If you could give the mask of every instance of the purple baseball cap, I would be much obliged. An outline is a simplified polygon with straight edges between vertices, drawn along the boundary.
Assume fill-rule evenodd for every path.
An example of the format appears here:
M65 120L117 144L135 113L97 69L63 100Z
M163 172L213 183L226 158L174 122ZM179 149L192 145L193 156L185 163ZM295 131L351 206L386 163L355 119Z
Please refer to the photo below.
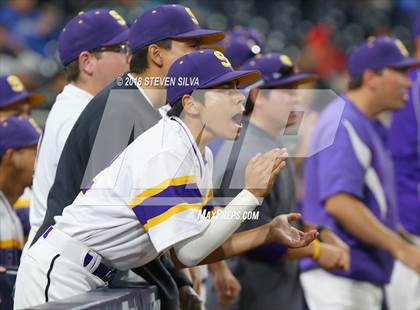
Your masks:
M237 25L228 33L233 37L234 37L246 39L251 39L259 46L264 46L265 42L265 38L264 37L261 33L254 29L250 27L245 27Z
M41 104L46 101L46 96L36 93L30 93L25 89L23 84L17 76L13 75L2 75L0 78L0 108L4 108L20 101L25 100L33 106L37 106Z
M261 53L262 48L251 38L247 37L241 37L232 35L232 33L227 33L226 38L222 41L222 45L224 48L224 53L226 57L230 60L234 68L237 68L244 64L244 63L258 54Z
M369 69L376 70L387 68L402 69L420 66L420 61L410 57L408 52L403 43L398 39L390 37L370 37L352 50L348 58L348 69L351 76L361 76L365 70Z
M221 31L210 30L200 28L199 24L197 19L189 8L178 4L170 4L166 5L161 5L153 9L147 11L136 19L131 26L129 37L129 43L133 54L142 48L165 39L199 39L201 44L206 45L215 43L223 40L225 34Z
M192 93L197 89L207 89L231 81L237 81L239 85L252 83L260 77L259 71L235 71L232 67L229 61L220 51L210 50L203 50L190 53L176 60L169 70L167 79L175 81L175 84L167 87L167 101L172 107L183 95ZM183 79L187 79L189 83L180 83Z
M33 119L28 117L18 116L20 117L10 117L4 120L0 121L0 156L3 156L5 152L9 149L18 149L34 145L38 145L37 144L41 136L41 131Z
M260 84L259 87L271 88L291 84L302 84L319 79L318 75L310 73L298 73L293 63L287 55L276 53L272 53L268 54L261 54L256 56L244 64L241 68L241 70L258 70L261 74Z
M80 13L69 21L60 34L58 42L59 55L62 63L66 65L77 59L82 51L89 51L99 47L109 46L118 44L128 40L129 29L124 19L114 10L105 9L99 8Z

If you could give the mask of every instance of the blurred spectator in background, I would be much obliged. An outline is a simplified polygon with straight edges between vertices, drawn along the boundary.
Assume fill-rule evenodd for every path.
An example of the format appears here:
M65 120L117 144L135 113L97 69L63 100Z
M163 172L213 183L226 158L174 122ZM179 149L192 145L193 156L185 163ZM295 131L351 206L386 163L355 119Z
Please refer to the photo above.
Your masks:
M346 65L344 53L333 43L332 38L334 30L326 24L321 24L312 28L308 33L306 37L305 46L301 55L300 64L303 70L309 70L318 74L323 82L320 86L324 88L328 86L338 91L344 91L345 73Z
M58 37L59 31L60 15L58 10L53 6L49 4L45 4L39 7L36 0L9 0L7 4L0 9L0 23L6 26L9 32L10 40L15 47L22 48L28 47L39 54L45 56L53 53L45 49L48 42Z
M243 126L239 140L233 142L225 140L215 160L215 175L214 186L220 187L215 196L229 199L237 193L243 185L243 171L249 159L257 153L263 153L272 148L284 148L283 133L287 127L301 120L296 110L300 110L297 86L317 79L317 75L306 73L298 73L289 57L278 53L259 55L244 64L240 70L257 70L261 72L262 78L258 87L253 86L246 107L246 116L242 120ZM321 239L327 235L332 236L333 244L316 241L303 249L290 249L273 244L260 247L228 261L233 273L238 279L242 289L237 302L230 309L282 309L299 310L304 308L303 297L299 281L299 271L296 259L304 257L313 257L324 268L331 270L340 269L347 270L349 266L348 246L330 232L324 230L321 234ZM259 218L245 221L239 230L248 230L270 222L277 215L296 211L296 204L293 160L289 158L286 166L275 182L272 190L264 200L259 211ZM230 306L235 300L235 286L227 289L216 282L219 277L218 272L214 272L214 288L209 287L208 309L217 309L217 301L220 306ZM255 281L257 275L265 281Z
M33 120L23 116L10 117L0 122L0 269L0 308L5 309L12 309L12 290L14 283L14 277L9 277L3 273L9 268L17 268L20 262L21 252L24 245L24 233L22 224L12 206L22 194L25 188L32 184L32 176L36 152L36 146L40 137L41 132Z
M409 74L412 81L412 86L409 92L409 100L403 109L394 113L390 130L389 145L394 162L399 212L401 234L411 243L420 246L420 69L412 69ZM400 260L396 260L390 285L387 288L388 306L390 310L397 310L402 309L411 310L420 309L420 278L418 274L403 264ZM415 51L415 56L420 62L420 13L415 20L413 27L413 32ZM416 258L420 261L420 256Z
M6 74L10 73L14 71L18 65L17 61L18 51L14 49L10 41L9 34L6 26L0 21L0 74Z
M301 275L301 281L309 309L381 309L384 300L383 288L390 280L395 257L420 274L420 247L416 247L408 243L396 233L397 216L397 207L392 163L385 141L385 128L377 119L378 114L384 111L393 111L403 107L407 99L407 91L411 84L407 74L408 68L420 65L420 61L408 57L408 53L401 41L389 37L379 38L372 37L355 47L348 59L349 72L351 77L348 91L345 96L334 101L322 112L312 138L310 148L316 149L331 137L334 139L332 144L309 158L305 165L305 193L303 209L304 219L316 224L329 227L350 246L351 267L349 272L327 272L318 268L311 261L301 265L304 271ZM336 119L340 120L338 128L333 125Z
M10 116L29 115L31 112L32 107L37 106L43 103L47 99L44 95L36 93L31 93L26 90L23 84L19 78L15 75L4 75L0 77L0 120Z
M117 0L115 1L111 1L110 5L111 4L114 10L116 10L130 25L135 19L135 18L139 16L146 10L159 4L154 1L150 1L128 0Z

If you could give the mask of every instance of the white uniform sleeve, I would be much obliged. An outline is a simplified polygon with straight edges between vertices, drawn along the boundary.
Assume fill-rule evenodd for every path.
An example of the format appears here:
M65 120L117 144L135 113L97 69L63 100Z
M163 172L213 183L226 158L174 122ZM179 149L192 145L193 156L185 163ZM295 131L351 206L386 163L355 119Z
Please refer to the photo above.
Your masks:
M193 237L188 240L183 241L175 245L174 248L178 260L186 266L195 266L226 241L239 227L243 220L243 213L253 211L259 202L253 194L246 190L242 190L223 210L223 215L213 217L209 226L203 234ZM230 216L233 214L237 214L239 216Z
M207 201L208 197L203 196L198 187L196 177L191 166L191 162L188 158L184 158L170 151L165 151L155 156L144 165L140 175L135 177L135 186L131 200L129 204L136 216L143 226L157 252L161 253L167 249L180 242L202 233L208 226L209 220L200 216L203 208Z

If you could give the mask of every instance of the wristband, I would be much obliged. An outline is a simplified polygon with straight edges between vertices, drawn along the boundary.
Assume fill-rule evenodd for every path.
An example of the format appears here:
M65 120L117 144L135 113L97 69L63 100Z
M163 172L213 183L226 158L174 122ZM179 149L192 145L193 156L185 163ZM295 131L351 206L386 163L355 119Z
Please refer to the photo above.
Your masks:
M319 258L321 249L320 243L316 238L312 243L314 247L314 251L312 255L312 260L313 258L316 262Z

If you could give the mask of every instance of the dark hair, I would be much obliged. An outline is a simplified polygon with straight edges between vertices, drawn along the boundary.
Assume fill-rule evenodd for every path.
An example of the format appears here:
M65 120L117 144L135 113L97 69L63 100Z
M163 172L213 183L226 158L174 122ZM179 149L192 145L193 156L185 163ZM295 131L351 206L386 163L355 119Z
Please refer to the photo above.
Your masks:
M130 72L137 73L141 73L148 69L149 67L147 60L148 50L148 49L150 45L148 45L135 52L132 56L130 63ZM153 43L160 47L166 50L167 50L171 49L172 45L172 40L170 39L166 39L155 43Z
M167 113L168 118L169 117L173 116L180 117L183 111L182 97L175 102L175 103ZM204 91L202 90L198 91L195 91L191 94L190 95L196 100L202 103L204 103Z
M348 85L348 90L354 90L359 88L362 87L363 83L363 75L358 75L360 76L351 76ZM381 75L383 71L383 69L376 70L372 69L369 69L375 73L375 74L380 75Z
M360 76L356 76L354 77L350 77L350 80L348 84L348 88L349 90L353 90L357 89L361 87L363 83L362 77Z
M78 59L74 61L67 65L66 65L64 69L67 77L68 82L76 81L78 79L80 72L79 67L79 63Z
M171 108L167 113L167 116L170 117L175 116L179 118L183 110L182 99L181 97Z
M79 62L78 58L72 62L64 67L64 70L66 74L67 80L69 82L75 81L79 78L80 72L79 66ZM101 52L91 52L91 54L93 54L95 58L99 59L101 56Z
M255 102L252 101L251 96L251 91L247 97L247 99L245 105L245 110L244 115L249 117L253 111L255 103ZM266 91L261 91L261 89L257 88L256 89L260 90L258 94L258 96L262 95L260 96L268 97L268 92ZM267 88L263 90L266 90L271 88Z

